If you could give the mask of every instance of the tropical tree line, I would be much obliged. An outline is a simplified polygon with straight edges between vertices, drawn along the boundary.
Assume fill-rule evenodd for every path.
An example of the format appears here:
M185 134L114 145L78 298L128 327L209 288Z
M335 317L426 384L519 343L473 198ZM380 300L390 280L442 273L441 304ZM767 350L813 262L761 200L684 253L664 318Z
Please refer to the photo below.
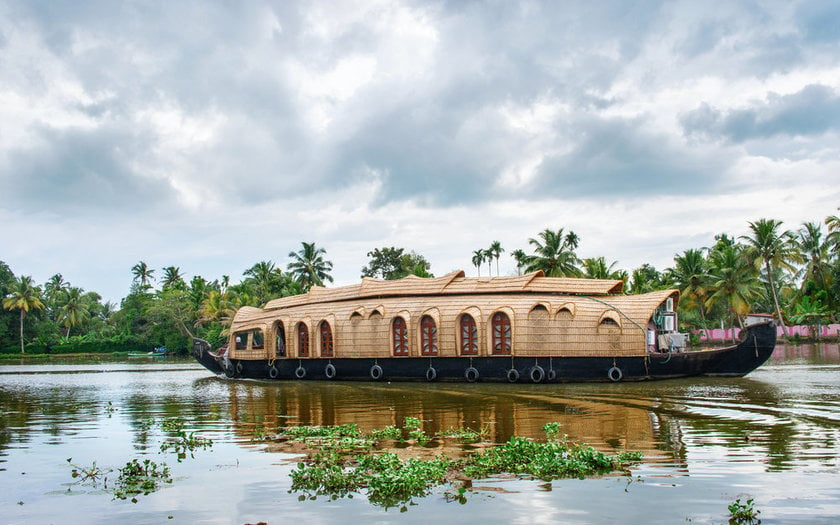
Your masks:
M617 279L625 281L625 293L634 294L675 287L681 291L680 314L683 329L739 325L748 312L773 312L780 323L810 324L840 320L840 218L831 215L822 223L806 222L798 230L786 230L780 220L762 219L749 223L749 234L735 238L721 233L711 246L690 249L674 256L674 265L660 271L648 263L629 272L603 257L581 258L576 254L581 238L573 231L546 229L527 241L528 249L511 250L518 274L541 270L548 276ZM326 251L312 242L302 242L300 250L289 252L285 272L270 260L259 261L243 272L241 281L232 285L229 275L211 281L197 275L187 281L179 267L151 268L141 260L130 269L131 285L129 294L118 305L103 301L98 293L77 288L57 273L41 285L25 275L17 276L0 260L0 349L18 348L24 353L27 344L36 351L84 342L140 345L144 347L165 346L171 350L187 350L192 335L220 344L238 307L263 305L271 299L304 293L313 287L332 283L333 263L326 258ZM431 278L430 263L423 256L399 247L381 247L367 253L370 262L361 269L361 276L395 279L411 275ZM487 248L474 251L471 259L479 274L486 263L488 276L499 275L499 260L505 249L495 240Z
M233 285L228 275L211 281L198 275L187 281L179 266L169 266L157 270L141 260L130 269L132 279L129 294L117 305L105 302L97 292L87 292L65 280L61 274L54 275L41 286L25 275L16 277L8 265L0 260L0 294L3 308L0 312L0 349L8 349L16 342L23 353L27 344L39 351L75 344L108 342L126 346L150 348L162 345L173 351L186 351L194 335L217 343L221 342L236 310L243 306L261 306L271 299L303 293L313 286L322 286L332 281L332 262L326 259L326 251L312 243L303 242L299 251L288 253L289 261L285 273L271 261L260 261L244 271L242 281Z
M576 252L581 241L574 231L546 229L527 241L531 254L522 248L511 251L518 274L541 270L548 276L610 279L624 280L626 293L635 294L676 287L681 293L680 313L684 328L703 328L740 325L750 311L774 313L778 323L813 324L840 319L840 218L830 215L822 222L806 222L797 230L785 230L781 220L760 219L749 223L749 234L734 238L722 233L715 237L715 243L708 247L692 248L674 256L674 266L660 270L647 263L629 273L604 257L580 258ZM498 275L498 258L504 250L498 241L493 241L489 248L474 250L471 260L480 277L482 265L488 263L488 275L492 275L492 264L495 260Z

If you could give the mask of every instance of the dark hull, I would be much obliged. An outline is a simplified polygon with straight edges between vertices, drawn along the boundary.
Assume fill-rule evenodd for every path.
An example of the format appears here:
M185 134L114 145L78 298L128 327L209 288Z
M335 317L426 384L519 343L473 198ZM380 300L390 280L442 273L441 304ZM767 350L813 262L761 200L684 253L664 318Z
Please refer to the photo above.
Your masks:
M673 353L651 354L647 357L494 357L341 358L288 359L280 357L271 363L267 360L228 360L210 351L207 343L196 339L193 350L194 357L211 372L234 378L293 380L429 381L551 383L574 382L608 382L652 380L698 376L744 376L765 362L773 352L776 339L776 327L769 322L750 327L742 332L742 342L734 346L724 348Z

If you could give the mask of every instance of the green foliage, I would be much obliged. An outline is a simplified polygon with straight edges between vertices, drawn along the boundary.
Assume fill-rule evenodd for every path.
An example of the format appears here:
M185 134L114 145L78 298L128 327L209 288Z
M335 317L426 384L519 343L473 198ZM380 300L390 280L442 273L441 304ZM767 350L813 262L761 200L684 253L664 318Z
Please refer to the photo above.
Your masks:
M582 478L586 476L601 474L625 468L628 464L639 461L641 457L640 453L623 453L613 456L609 456L587 446L556 441L538 442L522 437L512 437L507 443L489 450L472 454L467 460L464 473L471 477L485 477L500 473L524 474L545 480L560 478L577 477Z
M558 439L560 436L560 428L561 424L558 422L550 422L543 425L542 430L546 435L548 439Z
M107 479L106 474L111 471L97 467L95 460L90 467L82 467L72 463L72 458L67 458L67 462L71 467L71 477L75 479L75 483L97 487L100 481L105 482Z
M198 436L193 432L187 433L184 429L185 423L179 419L167 419L162 424L163 430L172 434L170 438L161 443L159 451L164 452L171 450L175 452L179 463L185 458L188 452L193 459L195 450L199 448L206 449L212 446L212 440Z
M382 247L367 253L370 260L367 266L363 267L361 271L361 277L377 277L388 280L398 279L410 275L416 275L422 277L434 277L428 272L431 266L429 262L421 255L412 252L406 254L404 248L388 247Z
M131 502L137 503L137 495L147 495L158 490L164 483L168 484L172 483L169 467L164 463L159 465L153 461L146 459L141 462L135 458L130 461L123 467L119 469L119 475L114 488L114 496L119 499L127 499L131 497Z
M382 429L375 429L370 432L369 435L372 439L377 440L389 439L396 440L401 440L403 436L403 432L400 428L393 425L389 425Z
M485 427L477 431L469 428L458 428L450 427L450 428L438 434L443 437L454 439L461 443L467 444L468 443L476 443L480 441L486 440L489 434L489 428Z
M404 426L409 438L416 441L420 446L427 444L430 439L423 429L422 426L422 420L414 417L405 417L404 422Z
M728 508L730 515L729 521L730 525L756 525L761 523L761 520L757 518L761 511L754 508L754 501L751 497L745 503L741 503L740 499L737 499L728 505Z
M557 441L541 442L515 437L505 444L482 452L474 452L461 459L455 459L442 455L427 459L412 457L401 459L397 454L369 449L351 451L342 445L342 439L361 439L355 424L335 427L287 427L284 432L287 438L293 435L296 442L316 447L317 451L298 464L291 474L293 491L303 492L302 499L326 496L334 499L365 490L371 503L387 507L408 504L413 498L425 495L434 487L446 482L447 477L459 472L471 477L486 477L503 473L521 474L548 480L561 477L581 477L625 469L627 465L641 460L641 453L623 453L613 456L607 456L589 447ZM421 429L422 421L414 417L405 417L405 432L420 445L429 439ZM397 439L400 429L390 426L370 433L368 439L386 436ZM548 435L557 436L559 432L559 423L548 423L543 428ZM460 429L443 434L451 436L483 435L478 432ZM465 501L463 489L451 499Z
M344 451L370 447L375 439L363 436L355 424L333 426L294 426L281 429L281 438L302 443L309 446L320 446Z

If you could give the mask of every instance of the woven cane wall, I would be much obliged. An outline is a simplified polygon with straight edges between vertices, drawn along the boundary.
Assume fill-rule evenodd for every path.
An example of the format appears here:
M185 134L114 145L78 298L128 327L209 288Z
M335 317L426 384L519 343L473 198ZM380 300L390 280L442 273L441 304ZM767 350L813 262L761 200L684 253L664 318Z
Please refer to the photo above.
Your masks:
M264 350L232 350L231 356L238 359L271 359L275 356L274 327L279 320L286 332L287 357L298 357L296 325L305 322L310 334L309 358L320 357L317 328L324 319L330 323L334 341L334 357L391 357L393 346L391 326L397 316L402 317L408 327L409 339L409 357L421 356L420 319L431 312L437 326L438 356L459 356L459 322L462 315L469 314L474 318L478 329L479 356L491 355L492 344L490 324L494 312L503 311L509 316L512 336L512 355L517 356L640 356L646 353L644 329L655 308L669 296L677 298L678 292L671 290L642 295L593 297L550 294L481 294L468 296L448 295L432 297L417 296L358 299L335 303L300 305L274 310L247 309L237 314L233 332L256 328L266 331Z

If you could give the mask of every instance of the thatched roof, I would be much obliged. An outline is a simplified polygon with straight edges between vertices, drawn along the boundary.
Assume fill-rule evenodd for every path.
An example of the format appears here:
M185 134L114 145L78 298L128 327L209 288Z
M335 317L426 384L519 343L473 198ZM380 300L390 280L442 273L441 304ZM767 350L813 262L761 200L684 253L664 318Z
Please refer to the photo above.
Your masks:
M363 278L360 284L333 288L313 287L305 294L277 299L268 302L264 310L279 309L302 305L377 297L453 295L514 293L525 294L531 293L600 296L622 293L623 281L594 279L546 277L542 270L521 276L505 277L470 278L465 276L464 271L456 271L437 278L423 278L411 276L396 280L383 280L371 278Z

